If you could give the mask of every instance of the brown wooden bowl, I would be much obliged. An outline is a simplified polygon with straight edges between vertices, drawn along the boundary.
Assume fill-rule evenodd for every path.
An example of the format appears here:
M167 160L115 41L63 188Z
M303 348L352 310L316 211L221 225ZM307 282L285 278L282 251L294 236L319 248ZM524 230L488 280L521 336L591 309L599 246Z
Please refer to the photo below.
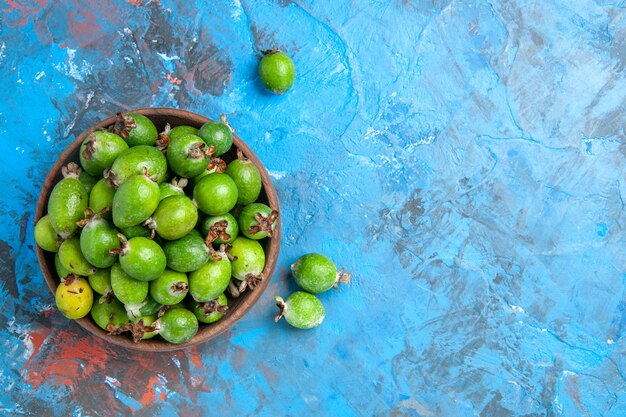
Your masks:
M82 327L92 334L114 344L135 350L156 352L178 350L202 343L214 338L229 328L246 314L259 298L269 283L276 265L279 253L281 237L281 222L279 216L274 237L261 240L266 254L266 263L263 273L264 279L261 284L252 291L247 290L238 298L229 298L229 309L222 319L212 324L201 323L197 334L188 342L181 344L172 344L160 338L145 340L135 343L130 336L125 335L111 336L95 324L90 315L75 321ZM62 179L61 168L69 162L78 162L80 146L87 135L98 129L105 129L114 124L115 115L96 124L82 134L62 152L50 171L43 185L36 208L36 221L47 213L47 205L50 194L56 183ZM148 108L130 111L147 116L155 125L160 133L168 122L173 127L180 125L188 125L198 128L211 119L188 111L164 108ZM258 201L266 204L279 211L279 203L276 191L266 170L256 155L238 136L234 135L234 145L229 152L221 157L227 162L236 159L236 148L240 149L246 157L256 165L260 172L263 185ZM60 281L55 269L54 254L36 247L39 264L46 282L54 295Z

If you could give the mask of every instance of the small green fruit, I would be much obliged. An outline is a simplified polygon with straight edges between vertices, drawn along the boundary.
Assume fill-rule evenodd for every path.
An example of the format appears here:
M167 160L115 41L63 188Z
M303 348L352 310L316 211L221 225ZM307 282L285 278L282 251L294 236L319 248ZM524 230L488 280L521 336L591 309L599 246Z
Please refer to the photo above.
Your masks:
M88 135L83 142L80 148L79 155L81 165L86 172L91 175L97 177L102 177L104 170L111 168L116 158L123 152L129 148L128 144L119 136L114 133L102 130L103 131L96 131Z
M179 272L190 272L196 270L206 263L209 257L210 250L205 243L205 239L200 234L197 230L192 230L185 236L179 239L165 242L163 248L167 261L167 266L172 269Z
M228 244L232 243L239 233L239 227L236 219L230 213L226 213L218 216L211 216L204 219L201 224L201 228L203 236L207 236L212 243L220 245L223 244Z
M198 220L198 211L191 199L184 195L174 195L166 198L160 201L154 213L144 224L153 229L155 229L157 234L163 238L169 240L175 240L181 238L193 230Z
M64 241L59 248L59 259L63 267L66 269L72 274L83 276L87 276L95 273L97 269L87 261L82 252L80 246L80 241L79 237L72 237Z
M259 63L258 72L260 78L265 87L272 93L281 95L292 87L295 77L295 67L293 62L289 56L282 52L274 49L263 52L264 56Z
M128 149L120 154L113 164L110 170L106 171L104 175L111 186L118 187L126 181L130 177L134 175L145 174L158 183L165 182L167 174L167 162L166 158L160 150L153 146L140 145Z
M195 186L193 190L193 196L200 210L206 214L212 216L221 215L227 213L236 205L237 201L238 193L236 185L232 179L228 175L221 173L214 173L203 177Z
M222 292L216 299L201 303L190 301L191 309L196 316L199 322L208 324L213 323L221 319L228 310L228 301L226 296Z
M189 282L186 274L184 273L166 269L160 277L150 282L150 294L155 301L164 305L172 305L181 302L187 294L189 289Z
M157 184L145 175L140 174L132 176L119 187L114 196L112 207L112 218L116 227L121 228L125 228L139 224L149 218L156 209L159 203L159 188Z
M119 262L111 266L111 286L116 298L120 300L124 304L128 304L132 305L141 303L145 299L148 294L149 286L148 282L136 280L126 273Z
M117 113L117 119L113 129L113 132L125 139L128 145L131 147L142 145L154 146L157 140L158 136L157 129L151 120L145 116L140 114L130 113L123 115L121 113Z
M121 244L119 251L119 262L125 273L136 280L143 281L151 281L157 279L164 271L166 267L166 257L160 245L154 241L143 237L135 237L128 240L122 235L118 234Z
M154 324L162 338L171 343L179 344L187 342L195 336L198 330L198 321L196 315L190 311L184 308L176 308L174 309L170 309L159 319Z
M116 260L116 256L110 254L110 250L119 248L120 244L117 231L106 219L102 218L100 214L94 213L88 208L88 216L83 222L84 226L80 236L80 248L82 253L87 261L98 268L107 268L113 265Z
M78 180L81 170L76 163L70 163L62 169L64 178L55 185L50 195L47 208L50 221L53 228L60 237L65 239L75 232L77 228L76 222L82 219L84 210L87 208L88 200L88 195L83 184Z
M281 297L275 297L279 311L275 318L276 323L280 318L284 316L287 322L294 327L301 329L309 329L320 325L324 319L325 315L325 310L321 301L314 295L304 292L298 291L290 295L285 302Z
M316 294L324 292L333 287L336 288L339 283L346 283L350 281L351 275L343 270L337 272L336 266L330 259L323 255L315 253L310 253L299 258L295 263L291 265L291 270L296 283L304 290L311 293Z
M93 306L91 309L91 315L93 319L99 327L110 332L125 324L129 321L122 303L116 299L105 300L104 298L100 298Z
M41 248L49 252L58 252L59 247L61 244L61 240L52 226L48 215L45 215L39 219L39 220L36 224L34 231L34 236L36 244Z
M214 299L224 292L229 285L232 271L231 263L225 253L219 253L218 259L212 257L202 266L198 270L194 271L189 274L189 292L196 302L206 302Z
M210 147L214 147L215 149L214 155L219 156L225 154L231 148L233 141L233 130L228 123L225 115L221 115L221 121L212 121L208 122L201 127L198 132L198 136Z
M232 178L236 185L238 190L238 197L237 204L246 205L255 202L259 196L262 188L262 181L260 173L257 167L251 161L244 157L242 153L238 149L238 159L235 160L229 163L225 172L228 175Z
M272 237L277 224L278 216L278 211L272 209L267 205L260 203L252 203L243 208L238 217L238 223L241 233L245 236L251 239L258 240L267 237Z

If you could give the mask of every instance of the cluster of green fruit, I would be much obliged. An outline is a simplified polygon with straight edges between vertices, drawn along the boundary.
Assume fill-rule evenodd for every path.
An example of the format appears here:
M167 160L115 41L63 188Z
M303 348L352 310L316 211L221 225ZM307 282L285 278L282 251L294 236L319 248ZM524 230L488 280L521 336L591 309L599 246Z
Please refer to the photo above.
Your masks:
M233 131L225 119L206 123L199 129L189 126L166 127L160 135L151 120L140 114L118 114L116 123L108 130L95 131L85 138L79 150L80 165L71 162L62 169L64 178L55 184L48 201L47 212L35 225L36 244L45 251L56 252L55 265L60 281L56 293L56 306L69 319L79 319L90 313L96 324L112 334L131 331L135 342L159 335L170 343L188 342L198 331L199 323L213 323L220 319L228 308L227 289L234 298L247 289L254 289L264 279L265 253L259 240L272 237L279 213L257 200L262 190L262 180L258 168L237 149L237 158L228 164L220 157L230 150L233 143ZM101 296L94 300L94 292Z
M309 329L320 325L325 317L325 309L320 299L314 295L325 292L333 288L337 288L340 283L344 284L350 282L352 276L342 269L338 271L334 263L326 256L316 253L310 253L301 257L290 267L294 280L305 291L296 291L285 300L281 296L273 297L280 312L275 316L275 321L279 321L284 316L286 321L294 327L302 329Z

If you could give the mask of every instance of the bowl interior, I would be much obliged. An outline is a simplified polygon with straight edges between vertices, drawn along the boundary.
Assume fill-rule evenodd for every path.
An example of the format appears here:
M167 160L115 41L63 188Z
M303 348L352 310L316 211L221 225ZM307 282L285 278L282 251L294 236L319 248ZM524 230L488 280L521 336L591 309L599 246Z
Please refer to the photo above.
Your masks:
M186 343L175 345L158 338L142 341L138 343L133 342L131 337L126 335L112 336L97 326L89 316L75 321L82 327L94 335L120 346L141 351L173 351L208 341L226 330L242 317L258 299L271 279L279 253L281 236L281 221L279 216L274 237L270 239L266 238L260 241L266 253L266 263L263 273L264 280L253 291L247 290L238 298L229 298L229 309L222 319L212 324L200 324L199 331L193 339ZM59 157L48 174L41 191L36 210L36 221L46 214L48 198L55 184L62 179L61 168L69 162L78 162L80 146L85 138L92 132L99 129L106 129L114 123L116 117L112 116L91 127L70 144ZM173 109L150 108L130 111L142 114L151 119L160 133L168 122L171 127L186 125L198 128L211 119L188 111ZM279 211L279 204L276 191L266 170L258 158L252 151L238 136L234 134L234 142L230 152L221 156L227 163L237 158L236 149L240 149L247 158L255 164L260 171L263 185L258 201L266 204ZM54 254L36 247L38 259L45 280L54 295L59 281L54 264Z

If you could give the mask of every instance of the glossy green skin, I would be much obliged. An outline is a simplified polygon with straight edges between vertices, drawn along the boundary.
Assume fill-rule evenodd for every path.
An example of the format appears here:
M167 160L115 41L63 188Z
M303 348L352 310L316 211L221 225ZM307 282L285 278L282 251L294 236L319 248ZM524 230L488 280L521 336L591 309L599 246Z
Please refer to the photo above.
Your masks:
M167 311L158 321L160 330L159 333L163 339L171 343L177 344L184 343L192 339L198 331L198 321L195 314L185 308L175 308Z
M244 207L238 217L238 222L241 233L245 236L251 239L258 240L267 237L267 232L261 231L253 234L249 233L249 229L253 226L257 225L258 223L255 219L255 214L260 213L267 218L272 213L272 209L266 205L261 203L253 203ZM277 222L276 220L272 225L271 230L275 230Z
M206 236L210 227L217 222L225 220L227 221L226 233L231 237L227 240L217 239L212 243L219 244L227 244L231 243L235 240L238 235L239 231L239 227L237 221L231 213L226 213L222 215L208 217L203 220L201 224L202 235Z
M125 228L119 228L120 232L128 239L131 239L135 237L144 237L149 238L151 235L151 229L146 226L139 224L138 225L132 226Z
M310 253L299 258L291 267L293 277L298 285L304 290L311 293L316 294L324 292L332 288L336 280L337 270L335 265L330 259L323 255L315 253Z
M229 212L237 203L238 193L237 187L233 180L228 175L221 173L213 173L202 178L195 186L193 190L193 196L200 210L206 214L212 216L222 215Z
M55 269L59 278L64 278L68 276L71 272L64 267L61 263L58 252L55 255Z
M225 253L218 262L210 256L208 261L202 266L198 270L194 271L189 274L189 292L195 301L202 302L213 300L226 290L230 282L232 270L231 263Z
M112 291L111 282L111 277L110 279L111 272L109 267L105 269L100 269L93 274L88 276L88 280L91 287L93 291L101 295L105 295L111 291Z
M260 173L257 167L250 160L244 160L238 159L231 162L228 165L225 173L231 177L237 186L238 194L237 204L245 205L255 202L259 196L262 186L262 181Z
M83 171L83 172L80 173L79 180L83 185L85 189L88 194L90 193L93 187L98 181L99 179Z
M158 136L157 129L150 119L143 115L130 113L125 116L126 118L131 117L135 122L137 126L129 131L129 135L126 141L131 148L139 145L147 145L152 146L156 143Z
M290 57L282 52L271 53L264 56L259 64L258 73L260 78L265 87L274 94L282 94L289 90L293 84L295 77L295 67Z
M112 218L116 227L121 228L125 228L139 224L149 218L154 212L159 204L159 188L157 184L149 178L141 174L132 176L119 187L114 196L112 208Z
M96 177L102 177L104 170L111 168L116 158L122 153L129 148L128 144L121 137L114 133L106 131L96 131L87 136L80 147L79 155L80 163L83 169L89 174ZM89 142L93 143L94 150L88 161L83 154Z
M190 199L184 195L166 197L159 204L151 219L156 223L156 232L163 238L169 240L175 240L183 237L193 230L198 220L198 210Z
M209 160L204 154L197 158L191 158L188 154L190 150L193 146L201 144L205 150L206 145L202 139L195 135L184 135L172 138L167 149L167 158L170 169L179 176L186 178L194 177L200 175L207 167Z
M126 312L122 303L116 299L115 299L108 303L100 303L96 301L91 309L91 316L97 325L102 329L106 329L107 325L111 324L115 326L119 326L129 322Z
M204 124L198 131L198 136L209 146L214 146L216 150L214 154L216 157L225 153L231 148L233 141L233 135L230 127L223 123L218 121L212 121Z
M96 215L84 226L80 236L80 249L87 261L98 268L107 268L111 266L115 263L117 256L111 255L109 251L115 248L119 248L120 244L118 236L118 232L107 220Z
M164 182L164 183L159 184L160 196L160 200L162 200L168 197L178 195L185 195L183 189L172 184L168 182Z
M123 184L131 176L144 173L144 167L147 171L149 176L158 183L164 182L167 175L167 160L160 150L153 146L147 146L139 145L131 148L123 152L114 162L110 170L114 175L119 185Z
M82 276L87 276L96 272L96 268L87 261L81 251L79 237L73 237L65 240L61 245L58 252L61 265L71 273Z
M149 286L148 282L136 280L126 273L119 262L111 266L111 272L110 276L111 280L111 286L116 297L124 304L139 304L145 299L148 294Z
M168 135L171 141L178 137L191 134L192 135L197 135L198 133L198 129L190 126L184 125L180 125L182 126L178 126L171 129Z
M58 235L64 238L69 236L77 230L76 222L84 217L84 211L87 207L88 203L88 194L83 185L78 179L69 177L63 179L56 184L51 192L47 207L49 218L54 229Z
M116 189L108 185L106 179L102 178L94 185L89 194L89 207L96 213L101 211L102 209L107 208L111 210ZM110 211L102 216L110 220L111 216Z
M156 315L162 306L162 305L158 303L149 295L141 303L135 304L125 304L124 307L126 311L128 318L133 321L139 317L144 316Z
M205 314L203 309L199 307L199 303L191 301L190 306L191 311L195 314L199 322L208 324L213 323L221 319L225 315L217 311L212 312L207 315ZM228 302L227 297L222 293L217 297L218 303L222 306L227 306Z
M57 288L55 296L56 305L60 312L66 317L70 319L78 319L87 315L92 307L94 297L93 292L86 279L81 277L77 277L69 284L61 282Z
M237 279L244 280L248 274L256 275L261 274L265 265L265 253L262 247L258 241L239 236L232 242L232 246L228 253L238 258L232 261L232 275Z
M205 244L204 239L197 230L193 230L182 238L172 241L165 242L163 246L167 261L167 266L172 269L179 272L190 272L196 270L206 263L209 257L209 250Z
M289 324L300 329L309 329L318 326L323 322L325 315L325 310L321 301L315 296L305 292L300 291L292 293L285 302L286 306L284 317Z
M149 292L153 299L157 302L164 305L171 305L176 304L182 301L188 293L188 289L181 291L175 289L174 286L178 284L184 284L188 287L188 279L186 274L168 269L166 269L162 275L155 280L150 282Z
M47 214L36 223L34 231L34 236L36 244L41 248L46 251L51 252L58 252L59 247L61 243L61 240L56 233Z
M166 267L166 258L161 246L152 240L142 237L136 237L128 240L127 244L127 251L123 251L119 256L119 261L122 268L128 275L137 280L144 281L151 281L157 279L164 271Z
M132 319L130 320L134 323L138 323L141 319L142 321L144 326L149 326L153 324L157 319L157 315L142 315L140 316ZM151 339L160 333L156 330L155 330L151 332L145 332L141 339L142 340L146 340Z

